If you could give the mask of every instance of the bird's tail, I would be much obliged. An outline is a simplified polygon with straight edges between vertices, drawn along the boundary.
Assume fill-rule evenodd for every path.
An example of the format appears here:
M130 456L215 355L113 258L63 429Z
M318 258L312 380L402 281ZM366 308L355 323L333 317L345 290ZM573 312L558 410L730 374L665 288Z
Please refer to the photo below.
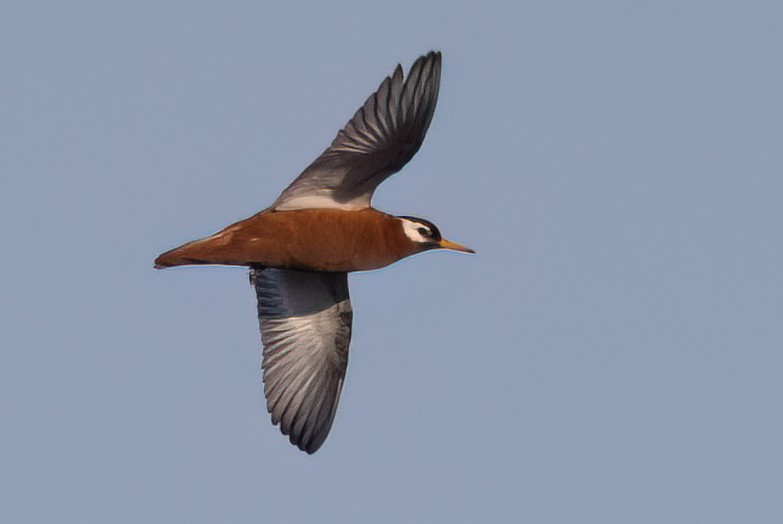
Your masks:
M162 269L166 268L200 263L193 256L191 245L199 241L195 241L183 245L174 249L165 252L161 254L155 259L154 264L155 269Z
M232 265L235 264L226 258L220 247L215 245L215 236L195 240L161 254L155 259L154 264L155 269L161 269L178 266L189 265L224 264Z

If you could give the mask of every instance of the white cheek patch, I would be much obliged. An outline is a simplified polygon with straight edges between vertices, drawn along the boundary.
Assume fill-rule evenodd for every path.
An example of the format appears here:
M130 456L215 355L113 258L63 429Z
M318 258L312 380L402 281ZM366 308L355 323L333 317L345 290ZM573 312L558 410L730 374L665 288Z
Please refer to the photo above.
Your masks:
M419 228L424 227L422 224L403 219L403 229L407 237L413 241L419 243L425 243L431 240L427 237L423 236L418 230Z

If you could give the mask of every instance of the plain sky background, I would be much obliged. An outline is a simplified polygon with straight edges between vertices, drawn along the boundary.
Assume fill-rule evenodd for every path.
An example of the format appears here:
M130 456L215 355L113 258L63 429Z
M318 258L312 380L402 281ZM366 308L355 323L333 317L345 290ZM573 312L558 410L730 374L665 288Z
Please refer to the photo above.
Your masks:
M11 1L0 8L0 316L0 522L728 522L783 522L783 380L783 9L780 2L513 2L469 5L452 2L61 2ZM295 450L269 421L262 396L255 298L243 269L208 267L154 272L151 262L158 253L262 210L316 156L398 61L406 67L430 48L444 51L439 106L423 148L405 170L381 186L374 203L382 210L431 218L447 237L475 248L478 256L432 252L350 280L356 319L349 371L335 425L324 447L312 457Z

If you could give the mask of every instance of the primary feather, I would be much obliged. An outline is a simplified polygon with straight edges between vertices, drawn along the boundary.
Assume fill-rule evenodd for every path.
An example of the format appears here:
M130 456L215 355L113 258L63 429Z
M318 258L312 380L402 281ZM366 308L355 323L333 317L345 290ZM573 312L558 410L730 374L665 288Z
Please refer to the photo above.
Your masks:
M251 270L250 279L257 293L259 318L263 347L263 377L267 408L275 425L279 424L283 434L288 435L290 442L309 454L317 451L328 435L335 415L346 371L351 333L352 313L346 274L265 268Z
M392 75L386 78L338 134L330 146L290 184L272 206L278 210L317 208L361 209L370 206L373 193L379 184L402 168L420 148L432 119L438 98L441 67L441 53L433 51L417 59L410 70L407 79L403 80L402 67L398 65Z

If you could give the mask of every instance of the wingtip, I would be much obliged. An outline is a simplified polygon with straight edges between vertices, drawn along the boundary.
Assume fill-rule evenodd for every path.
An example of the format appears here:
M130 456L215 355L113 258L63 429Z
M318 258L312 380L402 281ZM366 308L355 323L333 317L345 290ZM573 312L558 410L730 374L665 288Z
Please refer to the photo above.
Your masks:
M292 440L289 441L296 446L300 450L308 455L312 455L317 452L320 448L323 442L317 443L316 444L301 442L295 442Z
M432 60L436 62L440 62L442 58L442 52L439 50L431 50L422 57L428 60Z
M421 55L414 61L414 65L418 62L433 61L437 63L441 62L442 56L442 52L439 50L431 50ZM399 69L400 74L405 71L403 67L399 62L395 68L395 75Z

